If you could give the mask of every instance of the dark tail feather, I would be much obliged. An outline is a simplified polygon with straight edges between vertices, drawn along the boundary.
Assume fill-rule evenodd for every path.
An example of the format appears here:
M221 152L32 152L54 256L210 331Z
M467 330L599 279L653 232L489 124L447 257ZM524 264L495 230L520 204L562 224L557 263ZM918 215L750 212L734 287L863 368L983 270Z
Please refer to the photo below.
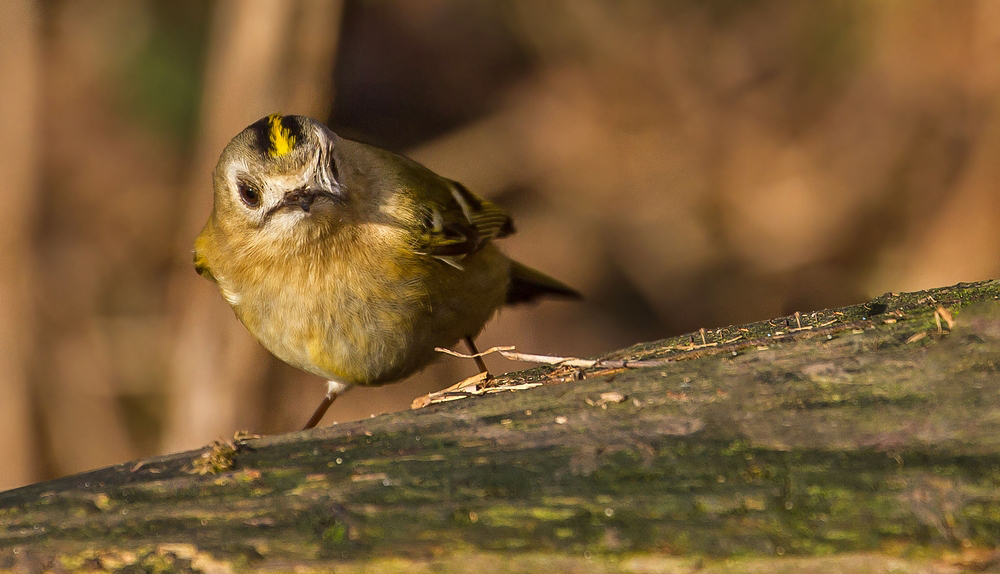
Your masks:
M541 297L549 296L573 299L579 299L583 296L576 290L553 278L541 272L512 260L511 269L511 279L505 302L510 305L529 302Z

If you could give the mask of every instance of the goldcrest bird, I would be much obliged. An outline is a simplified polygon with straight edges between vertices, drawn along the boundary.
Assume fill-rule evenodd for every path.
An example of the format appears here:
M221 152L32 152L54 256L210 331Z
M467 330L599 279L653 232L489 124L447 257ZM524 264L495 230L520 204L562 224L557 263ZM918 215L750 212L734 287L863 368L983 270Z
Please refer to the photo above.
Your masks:
M380 385L400 380L436 359L435 347L449 347L464 338L475 354L472 340L500 306L529 301L544 295L579 298L577 291L502 254L492 241L515 232L510 216L499 206L475 196L458 182L446 178L403 156L337 136L326 126L308 117L272 115L253 123L227 144L214 171L214 209L195 243L194 262L197 272L214 282L246 328L268 350L288 364L328 380L327 395L305 427L315 427L333 400L353 385Z

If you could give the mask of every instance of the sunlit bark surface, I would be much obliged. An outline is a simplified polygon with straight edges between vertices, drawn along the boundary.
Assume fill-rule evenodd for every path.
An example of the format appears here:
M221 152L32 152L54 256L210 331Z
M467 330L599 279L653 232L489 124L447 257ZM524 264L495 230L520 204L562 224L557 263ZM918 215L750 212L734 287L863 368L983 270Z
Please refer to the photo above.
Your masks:
M244 571L308 565L341 570L473 572L481 569L584 572L721 571L948 571L989 566L1000 532L1000 281L908 294L888 294L864 305L797 315L634 346L606 356L614 360L671 359L656 366L639 369L577 369L545 367L500 377L494 387L544 383L531 389L462 398L422 409L304 432L216 444L205 449L133 462L0 493L0 567L24 568L144 565Z

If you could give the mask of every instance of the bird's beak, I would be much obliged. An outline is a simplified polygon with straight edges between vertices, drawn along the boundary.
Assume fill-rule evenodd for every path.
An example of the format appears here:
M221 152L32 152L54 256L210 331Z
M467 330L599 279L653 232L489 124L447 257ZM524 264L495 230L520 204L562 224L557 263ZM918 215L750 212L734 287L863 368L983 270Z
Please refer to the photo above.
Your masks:
M310 210L312 204L315 200L317 196L313 193L306 193L298 196L298 204L303 211L308 213Z
M297 206L307 213L311 211L312 206L315 201L321 197L325 197L333 202L338 204L343 202L342 196L338 193L339 189L333 191L325 189L313 187L304 187L292 191L286 194L281 206Z

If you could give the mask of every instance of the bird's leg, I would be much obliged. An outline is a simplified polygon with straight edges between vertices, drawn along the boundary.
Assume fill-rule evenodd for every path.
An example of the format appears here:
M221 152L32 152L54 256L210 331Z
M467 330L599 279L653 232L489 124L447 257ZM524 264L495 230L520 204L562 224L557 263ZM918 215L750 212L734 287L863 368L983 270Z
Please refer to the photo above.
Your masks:
M464 341L473 357L480 372L489 374L487 368L474 343L473 339L469 336L465 336Z
M320 421L338 396L348 389L350 385L342 383L338 381L330 380L328 383L328 392L324 398L302 430L307 430L315 427Z

